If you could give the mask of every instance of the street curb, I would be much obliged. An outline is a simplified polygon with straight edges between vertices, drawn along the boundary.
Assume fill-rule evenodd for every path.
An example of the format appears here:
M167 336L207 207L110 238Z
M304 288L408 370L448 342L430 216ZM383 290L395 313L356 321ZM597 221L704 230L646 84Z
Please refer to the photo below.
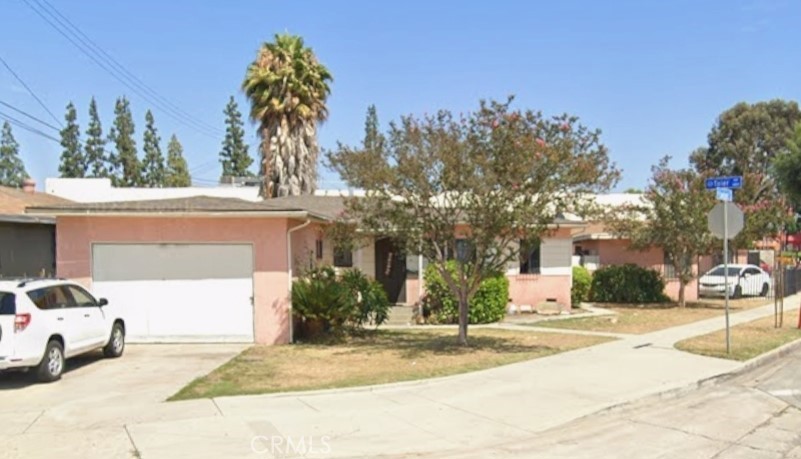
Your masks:
M574 422L596 414L609 414L618 412L659 401L674 399L693 391L714 386L735 378L743 374L774 362L792 352L801 349L801 338L795 340L742 363L739 368L723 373L702 379L682 386L676 387L615 404L609 406L590 414L577 418L569 422Z

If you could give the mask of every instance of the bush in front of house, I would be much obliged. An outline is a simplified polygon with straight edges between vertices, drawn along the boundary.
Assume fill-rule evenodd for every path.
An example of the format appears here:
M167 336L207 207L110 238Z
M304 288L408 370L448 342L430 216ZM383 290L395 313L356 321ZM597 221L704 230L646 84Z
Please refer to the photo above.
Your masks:
M592 277L590 293L590 301L604 303L657 303L670 301L664 293L665 282L660 273L657 271L632 264L608 266L598 269Z
M379 282L366 276L364 273L356 269L349 269L342 276L342 281L351 293L350 298L354 301L350 318L350 322L357 328L361 328L365 324L378 326L384 323L388 318L391 305L385 291Z
M387 297L380 284L357 270L348 270L340 277L332 267L320 267L309 270L293 283L292 296L292 303L297 325L296 329L300 338L313 340L326 335L339 335L348 330L362 329L365 324L380 325L387 320L390 304Z
M471 300L469 304L468 320L470 324L492 323L501 320L504 316L509 296L509 282L504 274L494 274L484 279ZM458 323L458 301L434 265L429 265L426 269L424 275L426 294L422 300L423 315L429 323ZM456 262L452 261L447 263L447 269L455 273L457 269Z
M588 301L592 282L592 276L586 268L582 266L573 266L572 271L571 300L571 306L574 308L578 308L582 302Z

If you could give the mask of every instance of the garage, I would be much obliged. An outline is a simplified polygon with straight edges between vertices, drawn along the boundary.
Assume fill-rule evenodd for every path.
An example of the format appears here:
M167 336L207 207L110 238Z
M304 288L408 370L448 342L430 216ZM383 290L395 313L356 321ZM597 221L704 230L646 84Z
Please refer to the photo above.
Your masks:
M254 256L252 244L224 243L93 243L91 249L91 269L92 289L97 295L124 309L129 342L254 342L253 278Z

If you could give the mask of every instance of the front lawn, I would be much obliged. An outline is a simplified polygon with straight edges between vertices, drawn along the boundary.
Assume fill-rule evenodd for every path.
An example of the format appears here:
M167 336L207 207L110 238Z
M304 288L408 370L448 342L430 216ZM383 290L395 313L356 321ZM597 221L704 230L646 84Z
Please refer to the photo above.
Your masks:
M726 354L725 339L725 329L715 332L681 341L676 344L677 349L701 355L745 361L788 343L797 339L801 339L801 331L796 326L796 315L786 315L783 328L774 328L774 320L773 316L731 327L731 354Z
M366 332L364 337L351 337L338 344L326 345L301 344L281 346L253 346L206 376L197 379L172 396L171 400L347 387L421 379L473 371L536 358L606 342L609 338L565 334L528 332L491 329L470 329L470 345L467 349L456 345L455 330L423 330Z
M687 307L682 309L673 304L661 305L634 306L612 305L603 307L616 313L615 315L543 321L527 324L532 326L629 334L642 334L682 325L722 315L725 310L722 301L710 300L702 303L688 303ZM730 305L730 312L737 312L766 304L771 300L761 299L753 299L731 300Z

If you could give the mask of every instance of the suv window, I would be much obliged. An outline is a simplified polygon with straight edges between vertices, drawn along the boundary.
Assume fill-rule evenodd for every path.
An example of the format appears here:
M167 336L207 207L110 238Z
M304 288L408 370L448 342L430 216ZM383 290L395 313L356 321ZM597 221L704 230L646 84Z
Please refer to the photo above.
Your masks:
M0 315L16 315L16 298L15 294L6 292L0 292Z
M67 291L60 285L37 289L27 292L28 296L37 308L44 310L65 308L71 305L71 300L67 295Z
M76 286L70 285L65 287L69 292L73 300L74 300L71 306L78 307L92 307L97 306L96 300L87 292L83 289Z

